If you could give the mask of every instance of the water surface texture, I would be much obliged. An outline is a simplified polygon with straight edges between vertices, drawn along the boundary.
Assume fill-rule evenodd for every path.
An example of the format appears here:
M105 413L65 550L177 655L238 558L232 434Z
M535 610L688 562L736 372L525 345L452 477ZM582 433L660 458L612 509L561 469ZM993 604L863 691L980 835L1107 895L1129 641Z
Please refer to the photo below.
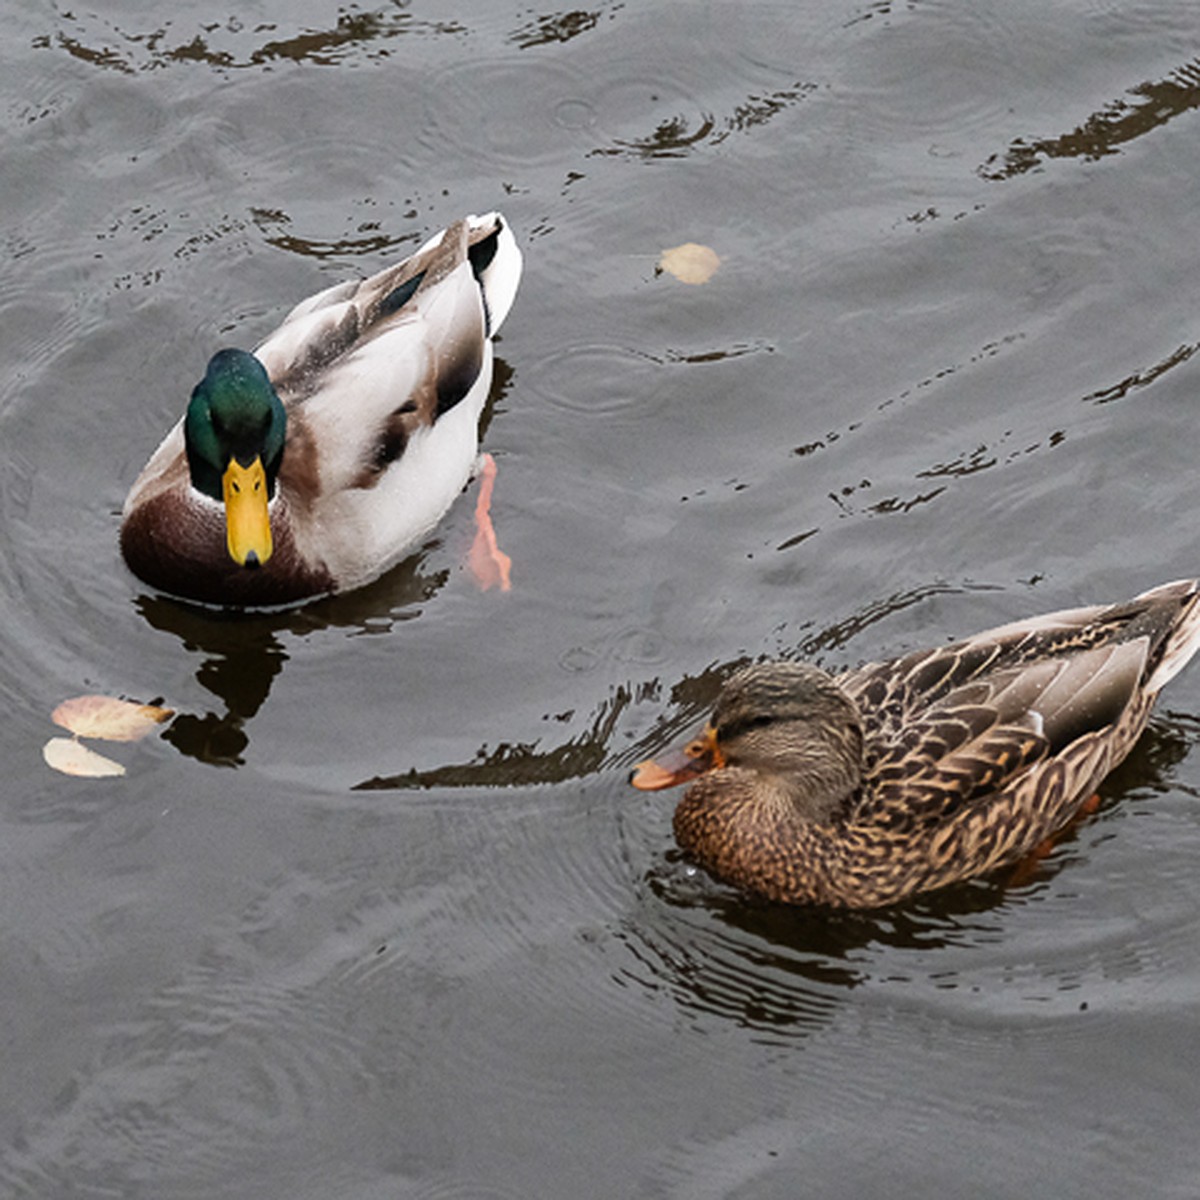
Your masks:
M523 1200L550 1198L1186 1197L1200 1187L1200 803L1200 669L1180 677L1100 807L1029 879L983 881L879 914L838 917L759 906L691 870L671 848L671 796L629 791L628 767L693 726L736 663L784 652L839 668L1057 607L1116 599L1200 569L1196 474L1200 251L1200 18L1194 0L863 0L616 2L556 11L513 4L260 2L236 8L3 2L0 107L0 612L0 797L0 1196L71 1200ZM461 213L500 207L527 256L521 293L501 336L485 441L500 466L493 515L514 569L512 593L479 592L464 567L474 495L465 495L421 552L367 590L282 614L232 617L152 596L122 566L115 541L124 493L220 345L254 345L300 297L393 260ZM129 776L88 783L51 774L40 757L57 701L87 691L162 700L179 713L158 737L114 750ZM713 247L723 262L710 283L689 287L655 271L660 250L690 240Z

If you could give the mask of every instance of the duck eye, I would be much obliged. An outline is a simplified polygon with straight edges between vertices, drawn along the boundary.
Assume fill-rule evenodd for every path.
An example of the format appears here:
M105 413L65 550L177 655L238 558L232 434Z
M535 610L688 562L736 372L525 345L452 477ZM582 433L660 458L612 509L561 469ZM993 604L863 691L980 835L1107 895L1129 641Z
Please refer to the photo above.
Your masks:
M717 734L717 741L726 743L772 724L775 719L772 715L765 713L756 713L731 720L718 727Z
M695 739L686 745L684 753L688 758L700 758L704 756L707 750L706 743L700 739Z

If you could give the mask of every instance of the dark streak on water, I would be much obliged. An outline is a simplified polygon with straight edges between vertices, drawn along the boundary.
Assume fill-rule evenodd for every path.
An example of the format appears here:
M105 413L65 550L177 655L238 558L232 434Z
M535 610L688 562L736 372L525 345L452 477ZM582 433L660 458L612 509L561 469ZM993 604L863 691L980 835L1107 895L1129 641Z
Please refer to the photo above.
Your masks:
M1 1194L14 1197L301 1198L960 1196L1192 1196L1199 1173L1195 1037L1200 989L1200 674L1176 680L1148 735L1103 790L1104 804L1031 877L986 879L879 914L834 916L753 904L694 871L670 845L670 798L629 792L629 764L694 728L735 666L768 653L812 658L834 669L1062 605L1114 598L1198 569L1195 522L1198 73L1193 0L1114 4L612 2L561 11L414 1L334 9L308 1L199 18L189 9L6 7L3 50L0 485L4 803L0 811ZM232 617L145 595L118 562L115 535L122 495L218 344L256 341L300 296L393 259L459 213L501 206L523 238L528 274L500 345L486 440L500 465L495 517L515 565L512 595L478 594L464 573L469 497L411 560L367 590L288 613ZM91 690L166 700L178 713L159 739L114 749L130 776L92 784L49 775L39 756L57 700ZM709 285L687 289L655 270L659 250L690 239L713 246L723 265Z

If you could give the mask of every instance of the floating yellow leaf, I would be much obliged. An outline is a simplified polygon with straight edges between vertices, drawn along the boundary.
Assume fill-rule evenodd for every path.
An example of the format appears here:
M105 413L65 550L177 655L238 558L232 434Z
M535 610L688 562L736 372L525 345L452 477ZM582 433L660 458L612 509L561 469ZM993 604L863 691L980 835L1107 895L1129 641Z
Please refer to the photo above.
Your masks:
M696 285L706 283L719 267L721 259L710 247L692 242L689 242L663 251L658 264L659 269L667 272L683 283Z
M49 740L43 748L44 759L51 768L68 775L92 778L121 776L125 774L124 766L94 751L74 738L55 737Z
M85 695L65 700L51 714L52 721L78 736L117 741L136 741L173 715L174 711L150 705L143 705L102 695Z

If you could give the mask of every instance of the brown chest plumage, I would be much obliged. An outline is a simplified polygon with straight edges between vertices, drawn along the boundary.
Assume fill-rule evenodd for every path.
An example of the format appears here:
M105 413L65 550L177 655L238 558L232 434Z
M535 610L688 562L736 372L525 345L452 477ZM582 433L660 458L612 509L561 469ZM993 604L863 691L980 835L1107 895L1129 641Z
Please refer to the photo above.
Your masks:
M334 589L335 582L328 572L314 568L300 558L286 521L273 526L274 551L267 563L253 567L238 566L228 555L224 522L218 508L184 503L177 491L165 491L131 512L121 530L121 551L130 569L148 584L167 593L206 603L264 607L286 604Z

